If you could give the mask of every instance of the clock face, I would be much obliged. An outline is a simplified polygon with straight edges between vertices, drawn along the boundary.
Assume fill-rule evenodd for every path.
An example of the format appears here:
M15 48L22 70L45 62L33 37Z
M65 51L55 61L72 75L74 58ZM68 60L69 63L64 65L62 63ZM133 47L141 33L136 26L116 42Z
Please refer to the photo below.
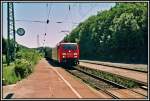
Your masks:
M17 30L17 34L21 36L23 36L25 34L25 30L22 28L18 28Z

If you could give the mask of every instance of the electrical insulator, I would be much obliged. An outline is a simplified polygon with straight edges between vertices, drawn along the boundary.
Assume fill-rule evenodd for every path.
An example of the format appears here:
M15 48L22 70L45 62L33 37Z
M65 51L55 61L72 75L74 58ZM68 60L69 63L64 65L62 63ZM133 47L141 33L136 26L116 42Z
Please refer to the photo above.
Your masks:
M49 19L47 19L47 25L49 23Z
M70 10L70 4L69 6L69 12Z

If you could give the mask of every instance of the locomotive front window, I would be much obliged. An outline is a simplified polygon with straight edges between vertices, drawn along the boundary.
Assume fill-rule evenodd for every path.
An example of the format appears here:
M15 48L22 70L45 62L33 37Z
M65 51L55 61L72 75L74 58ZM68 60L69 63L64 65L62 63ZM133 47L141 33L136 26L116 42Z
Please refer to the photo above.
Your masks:
M63 47L64 50L76 50L77 49L77 45L73 44L64 44Z

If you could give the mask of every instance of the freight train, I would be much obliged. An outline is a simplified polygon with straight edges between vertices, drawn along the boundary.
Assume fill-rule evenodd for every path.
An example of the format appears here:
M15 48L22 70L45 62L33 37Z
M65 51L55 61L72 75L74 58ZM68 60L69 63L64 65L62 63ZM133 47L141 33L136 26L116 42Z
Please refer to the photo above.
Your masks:
M49 56L45 56L53 60L54 61L55 61L61 64L71 65L75 65L79 64L79 45L76 43L60 42L62 43L59 43L56 47L52 48L51 53L48 53L47 55L49 54Z

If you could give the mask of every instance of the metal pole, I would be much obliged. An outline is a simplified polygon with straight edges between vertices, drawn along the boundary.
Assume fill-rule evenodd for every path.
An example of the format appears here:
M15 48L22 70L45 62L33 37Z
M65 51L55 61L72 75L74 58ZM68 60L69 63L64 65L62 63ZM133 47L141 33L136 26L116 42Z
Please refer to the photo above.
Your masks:
M7 65L11 64L10 63L10 48L9 50L10 46L10 31L9 28L10 30L9 22L10 24L9 20L9 16L10 18L9 13L9 3L7 3L7 32L8 30L7 35Z
M39 42L39 33L37 36L37 47L38 49L40 45Z
M16 39L15 34L15 28L14 13L14 7L12 2L8 2L7 5L8 9L7 7L8 21L8 26L7 24L8 28L7 31L8 29L8 65L11 60L15 60L15 53L16 51L15 46L16 48L15 44L16 40L15 37ZM12 43L10 43L10 35L14 36L13 37Z
M14 7L13 3L11 3L12 7L12 14L13 26L13 35L14 41L13 39L14 42L13 49L14 47L13 51L14 55L13 53L13 58L15 62L15 57L16 53L15 55L16 51L16 40L15 29L15 25L14 12Z

